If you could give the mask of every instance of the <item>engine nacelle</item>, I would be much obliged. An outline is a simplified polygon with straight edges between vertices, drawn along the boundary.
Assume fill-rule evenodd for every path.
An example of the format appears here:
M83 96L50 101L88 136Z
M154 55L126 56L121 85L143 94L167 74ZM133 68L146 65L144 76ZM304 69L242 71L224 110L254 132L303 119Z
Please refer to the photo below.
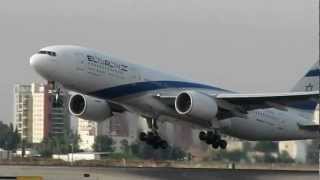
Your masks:
M215 100L212 98L204 94L198 92L192 91L187 91L180 93L177 97L175 101L175 108L179 115L187 115L194 119L200 119L210 121L214 119L218 112L218 106Z
M112 112L111 109L109 105L106 101L102 100L92 97L84 95L79 94L75 94L70 98L69 103L69 112L73 115L87 120L98 121L102 121L106 119L107 118L112 116Z

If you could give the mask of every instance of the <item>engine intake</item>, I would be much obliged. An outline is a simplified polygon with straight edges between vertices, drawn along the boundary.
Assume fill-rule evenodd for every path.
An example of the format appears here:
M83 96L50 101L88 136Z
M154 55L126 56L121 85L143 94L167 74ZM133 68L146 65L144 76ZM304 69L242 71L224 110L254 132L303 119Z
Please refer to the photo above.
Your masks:
M213 119L214 119L218 112L218 106L216 102L213 98L201 93L193 91L187 91L180 93L177 97L175 101L175 108L178 114L183 115L187 115L191 117L192 118L205 120L209 121Z
M109 105L106 101L102 100L92 97L84 95L79 94L75 94L70 98L69 103L69 112L73 115L87 120L98 121L102 121L112 116L112 114L111 109Z

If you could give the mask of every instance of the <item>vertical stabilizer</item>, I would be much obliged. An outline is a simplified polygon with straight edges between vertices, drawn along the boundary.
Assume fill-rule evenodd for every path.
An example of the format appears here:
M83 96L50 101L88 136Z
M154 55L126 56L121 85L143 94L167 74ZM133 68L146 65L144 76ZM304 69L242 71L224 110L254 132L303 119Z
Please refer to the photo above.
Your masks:
M312 67L305 75L305 76L301 78L292 90L292 91L296 92L313 91L319 91L320 72L319 65L319 61L312 66Z
M319 63L320 62L316 62L312 67L298 82L292 90L294 92L302 92L315 91L319 91L320 74ZM316 100L307 100L305 101L297 102L291 105L291 107L294 107L303 110L307 110L313 112L314 112L318 103Z

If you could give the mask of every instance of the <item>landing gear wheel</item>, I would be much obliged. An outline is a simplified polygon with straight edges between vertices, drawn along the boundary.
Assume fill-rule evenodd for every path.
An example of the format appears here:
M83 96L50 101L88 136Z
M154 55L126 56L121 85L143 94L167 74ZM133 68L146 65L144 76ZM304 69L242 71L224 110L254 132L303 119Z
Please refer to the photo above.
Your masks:
M212 142L212 148L217 149L218 149L219 145L219 143L218 142L214 142L213 144Z
M221 149L225 150L227 146L227 142L224 140L220 140L219 145Z
M146 139L146 143L149 145L151 145L155 144L154 141L155 143L156 135L152 132L148 132L147 135Z
M160 147L163 149L167 149L168 147L168 143L166 141L162 140L160 143Z
M140 142L141 141L146 141L147 139L147 134L145 132L141 132L139 135Z
M213 144L220 140L221 137L219 135L211 133L208 133L207 137L206 142L208 145Z
M168 147L168 143L160 137L157 131L150 131L146 133L142 132L139 135L139 139L149 145L153 147L152 148L156 150L160 148L162 149L166 149Z
M222 149L226 149L227 145L227 142L225 140L221 139L221 136L215 131L216 132L208 131L207 133L203 131L202 130L199 134L199 139L202 141L206 142L207 144L212 146L212 148L217 149L220 147Z
M207 136L205 132L203 131L202 130L199 134L199 138L201 141L205 141L207 138Z

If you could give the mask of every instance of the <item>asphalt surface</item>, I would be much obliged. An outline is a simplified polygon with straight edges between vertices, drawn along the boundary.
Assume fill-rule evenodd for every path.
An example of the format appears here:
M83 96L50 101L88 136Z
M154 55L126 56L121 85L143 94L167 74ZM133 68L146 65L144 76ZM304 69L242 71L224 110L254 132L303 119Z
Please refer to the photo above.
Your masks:
M210 169L185 169L163 168L103 168L81 167L57 167L35 166L0 166L0 176L42 176L46 180L112 180L183 180L319 180L318 172L287 171L276 171L254 170L232 170Z

